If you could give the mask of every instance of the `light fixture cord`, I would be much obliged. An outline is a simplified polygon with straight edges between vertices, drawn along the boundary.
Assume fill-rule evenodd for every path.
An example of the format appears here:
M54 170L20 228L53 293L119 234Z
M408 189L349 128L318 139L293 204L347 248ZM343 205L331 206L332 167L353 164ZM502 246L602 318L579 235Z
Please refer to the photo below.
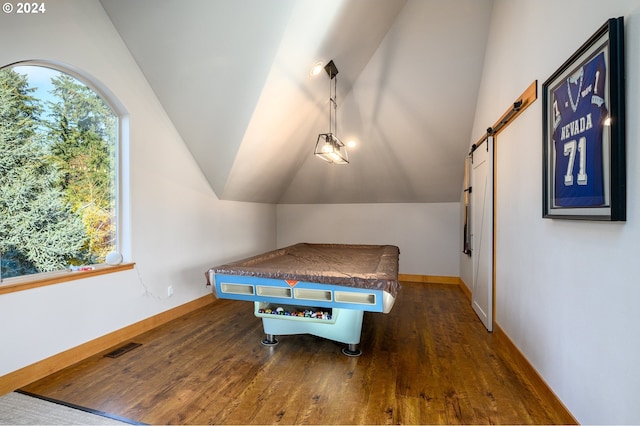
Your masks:
M330 109L330 131L337 139L337 79L337 75L332 76L330 75ZM332 91L331 82L332 78L334 81L333 93Z
M334 76L334 95L333 99L334 113L334 122L335 136L337 139L337 76L338 75Z

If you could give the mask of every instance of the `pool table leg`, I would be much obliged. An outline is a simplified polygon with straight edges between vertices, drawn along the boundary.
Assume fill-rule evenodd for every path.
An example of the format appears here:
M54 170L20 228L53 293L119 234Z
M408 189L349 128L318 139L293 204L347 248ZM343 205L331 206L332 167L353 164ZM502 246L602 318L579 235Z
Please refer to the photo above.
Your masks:
M362 351L358 348L358 344L348 344L348 347L343 348L342 351L343 354L348 356L355 357L362 355Z
M278 344L278 341L273 334L266 334L265 340L264 338L261 342L261 343L266 346L274 346Z

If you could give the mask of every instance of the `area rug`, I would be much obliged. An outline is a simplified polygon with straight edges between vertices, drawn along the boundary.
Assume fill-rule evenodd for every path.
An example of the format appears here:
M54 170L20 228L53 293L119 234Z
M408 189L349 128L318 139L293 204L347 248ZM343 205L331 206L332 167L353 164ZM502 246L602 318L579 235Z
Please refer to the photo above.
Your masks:
M33 395L15 392L0 396L0 425L109 425L142 424L128 419L102 412Z

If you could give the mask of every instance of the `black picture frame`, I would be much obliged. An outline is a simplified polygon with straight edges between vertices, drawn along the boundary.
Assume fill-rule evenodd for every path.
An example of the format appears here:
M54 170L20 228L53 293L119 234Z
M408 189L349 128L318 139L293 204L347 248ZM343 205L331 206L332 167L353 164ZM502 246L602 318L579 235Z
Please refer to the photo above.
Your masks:
M610 19L595 33L556 71L543 84L543 217L555 219L574 219L608 221L626 221L625 102L624 51L624 23L622 17Z

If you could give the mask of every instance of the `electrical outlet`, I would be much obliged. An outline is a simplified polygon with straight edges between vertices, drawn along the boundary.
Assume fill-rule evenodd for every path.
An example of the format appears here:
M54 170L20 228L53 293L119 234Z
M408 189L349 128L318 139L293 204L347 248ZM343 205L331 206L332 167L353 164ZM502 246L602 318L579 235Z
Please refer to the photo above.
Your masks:
M167 293L168 297L170 297L174 294L174 290L172 286L168 286L167 289Z

